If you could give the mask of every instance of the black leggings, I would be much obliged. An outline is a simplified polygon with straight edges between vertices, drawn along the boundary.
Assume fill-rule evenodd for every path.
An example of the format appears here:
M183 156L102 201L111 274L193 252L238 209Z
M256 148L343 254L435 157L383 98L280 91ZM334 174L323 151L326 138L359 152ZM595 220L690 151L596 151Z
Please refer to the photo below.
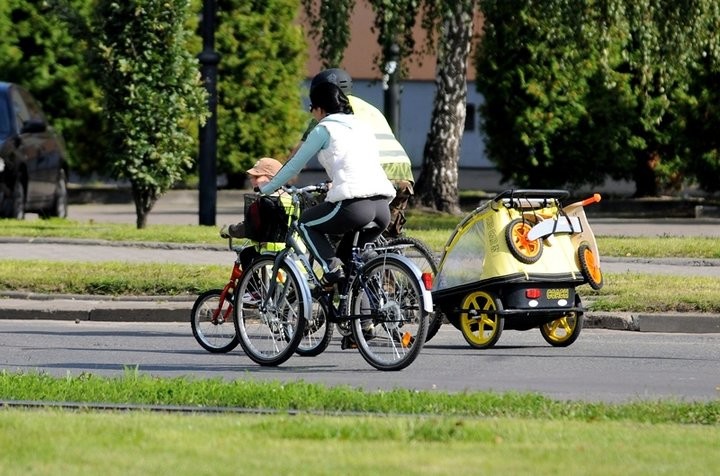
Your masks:
M378 197L350 199L337 202L325 202L304 211L300 217L299 222L300 231L308 243L312 255L318 260L325 272L335 268L334 259L339 259L345 263L349 258L355 231L374 221L379 227L361 231L358 242L359 246L372 242L384 231L390 221L389 200L385 197ZM327 234L343 236L337 250L337 256Z

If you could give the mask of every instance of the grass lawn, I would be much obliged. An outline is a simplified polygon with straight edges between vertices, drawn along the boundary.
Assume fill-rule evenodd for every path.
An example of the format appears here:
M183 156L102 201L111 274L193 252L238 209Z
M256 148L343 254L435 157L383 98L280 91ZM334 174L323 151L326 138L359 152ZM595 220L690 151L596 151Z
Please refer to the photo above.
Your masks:
M606 475L613 474L713 474L720 465L717 443L720 439L720 426L651 424L623 421L536 420L519 418L493 418L352 416L348 417L305 415L212 415L152 413L143 412L119 413L72 412L48 410L31 411L5 410L0 415L0 473L7 475L169 475L305 474L320 475L351 475L446 474L450 475L505 474L551 475L558 474Z
M343 387L330 389L316 384L150 378L128 371L123 378L107 379L89 375L56 379L45 375L0 373L0 398L7 400L35 400L51 402L122 402L135 404L180 405L184 408L229 407L276 409L275 413L210 413L137 410L131 411L96 411L78 406L76 410L61 410L54 406L26 411L17 407L0 411L0 474L126 475L131 474L264 474L561 474L711 474L720 464L720 454L715 450L720 437L720 403L646 402L619 404L560 402L532 394L477 392L453 394L400 390L371 393Z

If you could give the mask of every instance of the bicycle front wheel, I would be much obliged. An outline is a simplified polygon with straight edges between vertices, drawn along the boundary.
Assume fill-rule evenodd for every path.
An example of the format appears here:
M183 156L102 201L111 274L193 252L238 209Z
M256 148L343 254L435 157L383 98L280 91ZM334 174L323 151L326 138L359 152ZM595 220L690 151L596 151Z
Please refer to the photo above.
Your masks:
M411 364L417 357L425 342L428 328L428 313L425 309L425 297L422 291L422 284L404 259L390 254L384 254L368 262L362 272L353 282L351 294L350 308L353 314L351 329L353 337L363 358L371 365L379 370L400 370Z
M196 300L191 312L191 326L193 334L196 340L203 348L212 353L225 353L234 349L239 343L233 321L232 295L228 295L225 299L221 299L223 290L217 289L212 289L201 294Z
M290 358L297 348L302 338L306 322L305 312L305 299L301 287L305 285L297 271L286 262L281 263L276 274L273 273L274 257L261 257L256 259L244 273L237 287L235 297L235 326L240 344L248 357L258 364L265 366L275 366L281 364Z
M434 280L438 272L438 260L435 255L421 240L406 236L402 236L388 241L387 246L396 250L400 254L411 260L419 269L421 273L430 272ZM433 313L429 317L429 323L426 341L430 341L436 335L444 321L445 317L439 308L435 308Z

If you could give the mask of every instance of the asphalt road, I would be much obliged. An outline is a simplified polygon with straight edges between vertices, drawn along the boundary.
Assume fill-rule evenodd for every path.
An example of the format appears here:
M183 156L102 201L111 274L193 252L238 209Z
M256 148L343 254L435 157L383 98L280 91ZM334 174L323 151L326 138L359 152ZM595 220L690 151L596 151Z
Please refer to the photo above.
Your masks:
M411 366L400 372L382 372L374 369L354 350L341 351L337 337L323 354L314 358L294 356L280 367L260 367L247 358L239 347L229 354L209 354L196 343L186 323L128 323L0 320L0 368L12 372L44 372L59 377L86 372L104 376L121 377L126 367L137 368L140 373L165 378L187 376L194 378L248 379L262 381L302 381L333 386L345 385L370 391L400 389L457 392L467 391L506 391L537 392L557 400L596 401L623 403L639 400L675 399L685 401L710 401L720 397L720 334L701 335L627 332L586 328L580 339L568 348L554 348L545 343L538 330L504 332L495 348L484 350L471 349L453 326L444 326Z

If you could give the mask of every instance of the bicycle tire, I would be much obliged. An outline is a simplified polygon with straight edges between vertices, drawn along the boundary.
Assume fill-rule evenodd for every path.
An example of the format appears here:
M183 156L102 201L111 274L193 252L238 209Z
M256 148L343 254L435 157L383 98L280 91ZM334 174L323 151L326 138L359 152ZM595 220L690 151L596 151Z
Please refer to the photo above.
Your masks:
M304 357L313 357L318 355L325 351L331 342L334 332L334 324L329 322L327 318L328 312L323 303L316 299L313 299L312 308L312 317L306 324L303 336L296 351L297 354Z
M389 371L401 370L411 364L418 356L426 340L428 325L428 313L425 309L425 298L422 291L422 284L412 269L404 258L389 253L372 259L365 266L362 272L352 283L350 305L353 316L367 315L367 318L354 318L351 323L351 331L360 353L367 362L378 370ZM372 329L368 333L367 324L372 323Z
M226 353L236 348L239 342L233 321L234 314L231 295L221 303L220 299L223 291L219 289L211 289L198 296L192 308L190 321L193 335L197 342L207 351L213 353Z
M288 360L296 350L303 335L306 322L304 295L300 286L307 286L297 271L285 261L281 263L276 276L273 277L274 256L260 256L245 270L236 289L235 300L235 326L240 345L250 359L262 366L277 366ZM268 297L270 279L277 279L274 296Z
M408 258L416 264L422 273L431 272L433 279L437 276L439 263L438 259L425 243L418 239L406 236L402 236L389 240L387 244L388 247L398 247L398 251L404 256ZM445 320L445 315L439 308L435 308L433 313L429 316L429 323L426 342L430 341L437 333Z

